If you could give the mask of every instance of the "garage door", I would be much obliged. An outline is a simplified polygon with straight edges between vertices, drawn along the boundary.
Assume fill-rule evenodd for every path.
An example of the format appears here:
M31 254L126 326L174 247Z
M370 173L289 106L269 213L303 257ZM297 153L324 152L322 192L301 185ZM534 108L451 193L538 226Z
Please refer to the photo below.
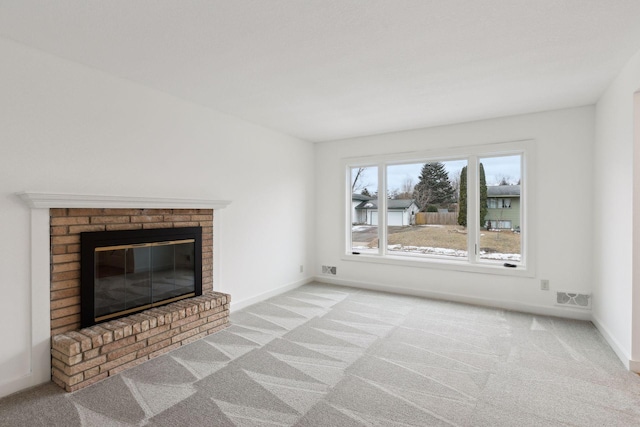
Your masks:
M373 225L378 225L378 213L376 210L375 212L371 212L371 220L370 224Z
M388 225L391 226L400 226L404 225L403 222L403 212L389 212L388 215Z

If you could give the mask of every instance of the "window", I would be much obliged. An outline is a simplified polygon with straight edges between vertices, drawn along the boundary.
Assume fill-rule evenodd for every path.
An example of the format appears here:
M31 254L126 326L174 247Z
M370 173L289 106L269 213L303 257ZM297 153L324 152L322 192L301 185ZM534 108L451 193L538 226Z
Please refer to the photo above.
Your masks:
M419 153L391 155L373 158L345 160L349 197L348 230L345 258L351 260L407 264L479 271L487 268L496 270L508 268L511 275L516 271L532 274L533 261L530 234L533 224L526 212L526 207L531 206L532 187L526 172L530 170L533 156L532 142L519 142Z
M377 166L359 166L350 169L351 197L351 222L352 226L351 243L351 252L356 253L378 253L379 244L378 241L378 179Z
M481 196L485 190L486 195L496 202L487 203L488 208L484 212L480 211L481 224L486 224L484 230L481 229L479 254L480 260L493 260L514 263L522 262L520 225L521 221L520 203L522 176L522 154L485 157L478 158L481 166L481 175L484 175L485 189L479 189ZM511 210L512 200L514 208Z
M498 199L494 198L488 198L487 201L487 207L491 209L498 209L511 208L511 199L507 198L502 198Z
M491 230L496 230L511 229L512 227L512 222L508 220L498 220L493 222L491 225L491 221L487 221L487 225L486 227L488 231Z
M398 255L436 255L448 258L467 258L468 242L467 233L456 233L459 214L458 204L460 187L460 175L467 165L467 159L458 159L454 160L430 161L418 163L405 163L388 165L386 169L388 195L387 204L387 253ZM409 217L408 212L414 212L413 216Z

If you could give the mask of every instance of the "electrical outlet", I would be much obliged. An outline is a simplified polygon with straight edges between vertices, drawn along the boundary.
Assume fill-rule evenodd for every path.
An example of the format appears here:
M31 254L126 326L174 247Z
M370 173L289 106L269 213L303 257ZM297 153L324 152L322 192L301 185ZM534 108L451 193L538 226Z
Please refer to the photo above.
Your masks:
M549 284L549 280L547 279L542 279L540 283L540 289L543 290L547 291L550 289Z
M305 266L301 265L299 267L299 272L302 273L304 272L304 267Z

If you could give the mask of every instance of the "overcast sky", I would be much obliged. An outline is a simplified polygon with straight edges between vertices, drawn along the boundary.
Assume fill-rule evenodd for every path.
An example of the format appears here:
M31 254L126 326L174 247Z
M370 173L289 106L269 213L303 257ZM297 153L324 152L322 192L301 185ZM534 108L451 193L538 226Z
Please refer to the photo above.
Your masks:
M516 184L521 178L521 171L520 156L505 156L501 157L481 158L484 167L487 185L498 185L503 176L512 184ZM401 190L404 182L411 177L413 185L417 184L419 180L419 176L424 163L415 163L411 164L393 165L388 167L387 179L389 189L392 190L396 189ZM368 190L372 195L377 189L377 168L371 167L365 170L362 175L361 182L367 185ZM467 164L466 160L459 160L457 161L449 161L443 162L451 180L454 176L459 177L461 170Z

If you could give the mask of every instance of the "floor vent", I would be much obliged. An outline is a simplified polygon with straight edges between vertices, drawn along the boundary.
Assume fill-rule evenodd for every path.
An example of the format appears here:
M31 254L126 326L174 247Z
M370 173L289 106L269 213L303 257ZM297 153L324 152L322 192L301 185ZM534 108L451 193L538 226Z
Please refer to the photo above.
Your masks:
M564 291L557 291L556 302L557 305L569 306L574 307L587 309L591 309L591 295L574 292Z
M322 273L325 274L332 275L336 275L337 273L337 268L334 266L324 266L323 264L322 269Z

